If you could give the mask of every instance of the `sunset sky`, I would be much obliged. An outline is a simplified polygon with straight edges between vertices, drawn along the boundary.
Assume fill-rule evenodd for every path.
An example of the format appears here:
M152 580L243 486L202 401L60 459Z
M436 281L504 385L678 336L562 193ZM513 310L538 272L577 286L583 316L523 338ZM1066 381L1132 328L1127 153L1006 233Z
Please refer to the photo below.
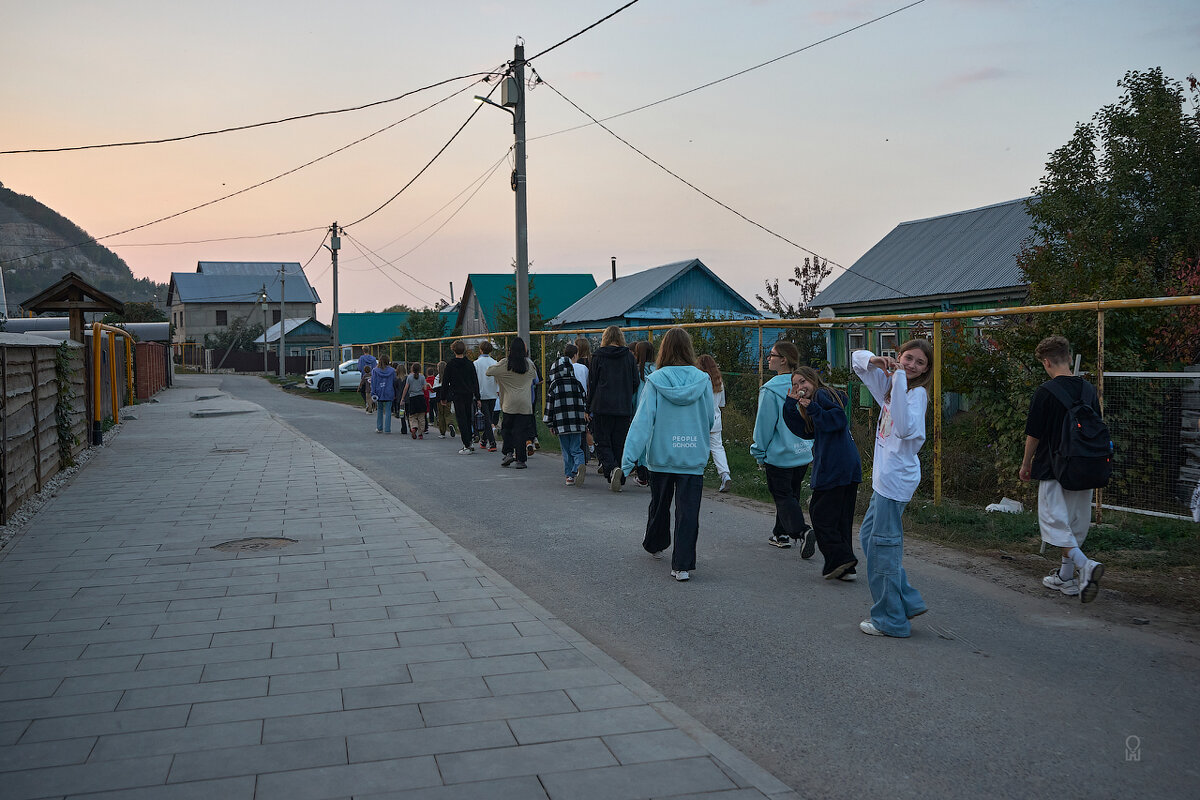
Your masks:
M1117 101L1123 73L1159 66L1176 81L1200 71L1200 9L1182 0L1039 2L1032 0L926 0L893 15L741 76L604 123L631 145L738 212L837 265L849 266L898 223L1025 197L1041 177L1047 157L1102 105ZM362 110L172 143L68 152L0 155L0 184L45 203L97 237L140 226L271 179L393 124L453 94L436 107L329 158L230 199L102 242L127 261L135 276L166 282L172 271L194 271L197 260L300 261L323 299L317 315L327 322L332 311L329 254L319 246L331 221L348 226L339 273L341 311L369 311L402 302L420 308L462 290L468 272L507 272L515 254L514 196L509 187L510 116L484 106L422 176L386 207L353 226L402 189L452 137L491 87L465 79ZM518 35L528 57L541 53L621 7L628 0L346 0L335 4L293 0L104 0L1 0L0 151L39 149L174 137L386 100L450 78L492 71L511 59ZM533 272L590 272L603 282L616 256L619 275L695 256L751 301L770 279L786 279L808 253L744 221L677 180L593 124L551 88L600 119L666 99L820 41L908 5L906 0L642 0L531 63L546 84L528 91L529 251Z

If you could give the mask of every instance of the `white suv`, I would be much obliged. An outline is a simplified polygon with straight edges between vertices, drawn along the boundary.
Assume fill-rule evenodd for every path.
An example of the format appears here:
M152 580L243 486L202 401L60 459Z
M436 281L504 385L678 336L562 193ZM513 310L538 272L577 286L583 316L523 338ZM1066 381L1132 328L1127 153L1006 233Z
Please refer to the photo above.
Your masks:
M305 384L307 388L322 392L334 391L334 373L332 369L321 369L307 372L305 376ZM340 389L357 390L361 379L361 374L358 368L357 360L342 362L339 368L340 374Z

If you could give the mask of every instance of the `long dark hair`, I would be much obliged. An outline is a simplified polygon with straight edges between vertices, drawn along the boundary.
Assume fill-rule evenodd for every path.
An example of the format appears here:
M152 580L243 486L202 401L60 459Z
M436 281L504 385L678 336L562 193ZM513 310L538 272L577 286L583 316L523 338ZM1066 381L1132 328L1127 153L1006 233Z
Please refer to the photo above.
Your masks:
M528 350L526 344L522 338L518 337L514 337L509 344L507 360L507 369L512 372L523 374L527 372L528 367L527 356Z
M638 374L640 379L646 378L646 368L647 364L653 364L655 357L655 349L652 343L644 340L640 340L634 344L633 350Z

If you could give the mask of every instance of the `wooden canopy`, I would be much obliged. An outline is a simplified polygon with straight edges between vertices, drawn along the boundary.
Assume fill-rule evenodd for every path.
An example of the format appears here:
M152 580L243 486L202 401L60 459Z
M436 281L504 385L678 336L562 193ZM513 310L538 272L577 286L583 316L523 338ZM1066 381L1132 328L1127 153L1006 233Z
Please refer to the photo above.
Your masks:
M26 311L38 314L54 311L69 311L70 338L81 343L84 341L84 312L103 312L124 313L124 304L107 294L90 285L74 272L69 272L57 283L22 303L21 307Z

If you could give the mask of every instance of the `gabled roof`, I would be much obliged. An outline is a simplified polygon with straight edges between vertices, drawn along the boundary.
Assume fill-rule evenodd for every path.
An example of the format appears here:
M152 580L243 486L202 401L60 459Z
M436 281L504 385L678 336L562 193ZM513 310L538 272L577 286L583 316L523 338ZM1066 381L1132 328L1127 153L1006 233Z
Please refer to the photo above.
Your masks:
M698 259L690 259L653 268L605 282L564 310L549 323L558 325L607 320L624 317L691 270L700 270L714 283L729 294L730 300L740 308L719 310L733 310L737 313L757 317L762 313L726 284ZM691 307L699 311L711 304L700 298L679 307Z
M278 304L280 300L280 267L285 268L284 279L287 303L319 303L320 299L298 262L199 262L196 273L172 272L167 301L168 306L178 303L258 303L262 288L265 284L269 303Z
M540 300L539 310L543 319L550 319L597 287L595 279L590 273L532 273L533 291ZM515 285L513 273L493 274L471 273L468 277L463 297L467 297L473 291L483 312L489 331L499 332L496 316L497 308L503 306L506 291Z
M359 344L366 344L399 339L399 328L406 322L410 312L343 312L338 315L338 337L342 345ZM445 334L449 335L456 322L456 313L444 311L439 312L445 324Z
M1034 235L1026 205L1028 197L981 208L925 219L901 223L813 299L813 306L830 306L923 297L931 297L1026 286L1016 260L1024 243Z
M75 308L87 311L99 311L123 313L124 307L122 302L92 286L74 272L67 272L60 281L21 303L22 310L38 313L49 311L59 311Z
M255 345L263 343L265 338L266 342L278 342L280 329L282 325L285 338L307 323L317 326L327 334L331 333L330 327L311 317L302 317L300 318L289 318L269 327L264 334L254 340Z

